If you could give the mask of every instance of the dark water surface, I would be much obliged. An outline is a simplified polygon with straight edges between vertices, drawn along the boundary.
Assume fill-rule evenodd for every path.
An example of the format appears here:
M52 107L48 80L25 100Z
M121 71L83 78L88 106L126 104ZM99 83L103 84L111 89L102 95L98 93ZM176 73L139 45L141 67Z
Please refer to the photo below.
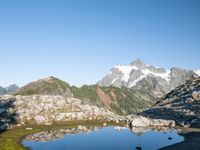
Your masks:
M65 131L67 129L63 129L56 131L47 131L34 134L27 137L23 140L22 144L26 147L28 147L34 150L133 150L142 148L142 150L155 150L167 146L177 143L181 142L185 139L173 130L161 131L155 131L151 130L143 133L137 133L137 134L126 128L121 130L117 129L114 127L107 127L103 128L83 129L82 130L78 129L73 129Z

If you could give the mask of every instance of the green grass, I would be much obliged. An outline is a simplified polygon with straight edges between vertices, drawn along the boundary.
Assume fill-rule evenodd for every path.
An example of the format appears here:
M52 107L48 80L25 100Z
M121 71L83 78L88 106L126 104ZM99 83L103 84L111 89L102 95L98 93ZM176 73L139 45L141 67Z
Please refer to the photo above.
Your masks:
M19 94L22 95L26 95L24 96L29 95L33 95L38 93L38 91L36 90L26 89L28 90L25 90ZM17 94L16 93L16 95L17 95Z
M14 129L8 130L4 132L0 133L0 150L24 150L26 149L21 143L21 139L22 141L23 137L29 134L30 134L41 131L53 129L67 128L71 128L75 127L79 125L90 126L103 126L101 125L105 122L110 126L119 125L125 125L125 123L123 122L116 124L118 123L113 122L102 121L98 120L100 121L82 121L76 122L78 121L62 123L57 123L53 125L48 126L42 125L32 125L20 127L15 127ZM31 130L26 130L27 127L31 127L33 129Z
M89 103L90 104L100 106L104 106L100 104L100 101L98 96L96 92L96 90L97 86L83 86L79 88L76 87L72 87L71 90L73 94L74 97L80 99L85 103Z

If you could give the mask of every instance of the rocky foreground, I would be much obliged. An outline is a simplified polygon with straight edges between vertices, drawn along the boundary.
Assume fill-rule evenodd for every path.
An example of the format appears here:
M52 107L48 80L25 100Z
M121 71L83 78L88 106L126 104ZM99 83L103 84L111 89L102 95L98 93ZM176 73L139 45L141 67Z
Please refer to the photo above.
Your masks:
M178 87L169 93L165 96L159 101L157 103L155 106L142 112L138 114L143 116L152 118L157 119L173 120L179 125L186 127L200 127L200 78L196 78L198 79L193 79L188 81L184 84Z
M55 122L73 121L78 120L117 120L116 115L108 110L95 106L85 105L81 104L81 100L73 98L65 98L61 96L43 96L39 95L27 96L15 96L7 95L0 97L0 129L2 130L9 127L14 124L22 125L29 124L51 124Z
M56 122L81 121L86 120L97 120L114 121L117 123L122 122L126 122L132 127L141 127L160 126L164 126L168 127L171 126L175 126L175 122L171 120L152 119L139 116L135 115L124 116L120 116L106 109L95 106L88 105L82 104L81 100L73 98L66 98L62 96L46 96L42 95L22 96L16 96L6 95L0 97L0 131L5 129L10 128L14 125L19 125L17 126L32 124L43 124L48 125L52 124Z

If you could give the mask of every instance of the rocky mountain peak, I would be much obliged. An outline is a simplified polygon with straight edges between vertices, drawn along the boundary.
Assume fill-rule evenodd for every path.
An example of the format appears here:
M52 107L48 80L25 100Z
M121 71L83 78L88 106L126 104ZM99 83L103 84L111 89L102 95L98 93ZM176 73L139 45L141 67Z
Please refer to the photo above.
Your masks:
M147 88L151 88L150 91L154 91L160 95L167 93L171 90L180 85L184 83L185 83L185 81L189 79L198 77L197 73L191 70L187 70L173 67L169 70L168 70L164 68L158 67L151 65L146 65L142 60L138 59L134 61L129 65L122 65L116 66L99 82L97 83L101 86L111 86L109 85L120 87L124 86L130 88L140 88L138 89Z
M135 66L139 68L140 69L145 69L147 67L145 63L143 61L139 59L138 59L134 61L129 65L134 66Z

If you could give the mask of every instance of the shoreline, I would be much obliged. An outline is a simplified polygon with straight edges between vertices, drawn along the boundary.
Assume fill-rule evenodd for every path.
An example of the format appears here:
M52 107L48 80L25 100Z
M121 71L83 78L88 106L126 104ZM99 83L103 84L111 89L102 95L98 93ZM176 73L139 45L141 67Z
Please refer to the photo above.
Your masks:
M176 143L176 144L164 147L158 150L199 150L200 146L200 129L186 128L188 129L182 129L184 130L180 133L178 134L184 137L184 141L180 142L181 143Z
M79 125L90 126L103 126L104 123L106 123L106 126L123 126L127 124L124 122L120 122L118 123L110 121L100 120L95 120L87 121L89 120L82 121L60 122L55 123L51 125L29 125L18 127L4 131L5 132L0 133L0 149L3 148L6 150L12 149L27 150L27 148L22 145L22 141L24 137L30 134L51 129L67 128L71 128ZM173 129L180 129L179 135L183 136L185 139L184 141L176 144L161 148L160 150L186 150L190 149L195 150L199 150L200 144L200 129L196 128L186 128L176 127ZM31 128L31 130L27 130L27 128Z
M24 137L30 134L31 134L42 131L53 129L66 128L70 128L75 127L79 125L90 126L103 126L103 122L107 124L107 126L112 125L124 126L125 124L126 123L122 122L117 123L112 121L100 120L89 120L91 121L85 120L81 120L83 121L78 121L62 122L58 122L51 125L34 125L32 124L19 127L14 127L13 129L9 129L0 133L0 149L7 150L13 149L20 150L27 150L27 148L22 145L22 141ZM31 130L27 130L27 128L32 128Z

